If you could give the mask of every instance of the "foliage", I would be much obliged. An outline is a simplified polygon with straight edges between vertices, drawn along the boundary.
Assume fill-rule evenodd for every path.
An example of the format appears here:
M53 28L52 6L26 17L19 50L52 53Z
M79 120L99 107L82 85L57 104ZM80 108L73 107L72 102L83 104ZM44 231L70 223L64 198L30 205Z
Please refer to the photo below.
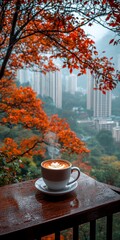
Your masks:
M81 154L88 151L84 144L81 140L77 138L76 133L72 132L69 126L65 121L61 119L56 115L49 117L46 114L43 109L41 100L37 98L35 92L29 87L19 87L18 89L12 80L8 80L4 77L0 82L1 101L0 104L1 111L0 118L1 127L0 129L2 133L1 138L2 141L0 145L1 167L3 169L2 176L4 180L4 184L7 183L14 182L18 179L24 179L24 176L20 178L15 174L20 175L18 169L19 165L18 163L20 158L24 157L30 158L35 155L44 156L48 145L52 144L58 146L60 152L68 151L70 153L77 152L75 153ZM28 178L30 174L34 177L38 174L33 172L37 171L36 167L31 167L26 162L28 170L25 174L25 170L20 172ZM8 163L8 169L5 167ZM66 141L66 135L68 136Z
M5 159L0 157L0 186L8 184L22 180L21 179L21 174L20 176L21 171L20 170L20 166L21 162L20 161L14 162L6 163Z
M117 160L116 161L114 156L112 157L106 156L105 158L101 158L99 159L100 163L99 167L98 168L96 167L97 168L94 167L91 172L91 175L95 177L98 181L102 182L115 186L120 187L120 161Z
M100 58L99 57L93 40L86 36L82 26L88 24L90 27L94 21L116 32L114 33L119 34L119 3L115 1L79 1L74 5L72 0L67 1L55 0L48 1L40 0L31 1L25 0L14 0L10 1L1 1L1 36L0 40L2 49L1 50L1 61L0 80L4 75L7 68L12 74L17 68L21 68L25 65L28 67L32 67L36 65L41 71L46 72L57 69L56 68L52 60L54 58L63 58L64 62L63 67L68 67L71 73L75 69L79 70L79 75L86 73L86 69L90 69L91 73L94 74L96 81L100 85L98 87L104 92L115 87L120 78L119 74L115 72L112 63L104 56ZM118 44L117 40L112 39L111 43ZM105 16L103 21L100 16ZM49 55L45 54L49 52Z
M41 238L41 240L55 240L55 234L51 234L47 236ZM60 235L60 240L65 240L64 236L62 235Z
M112 132L108 130L102 129L104 130L99 131L99 132L96 136L96 138L99 142L101 145L102 146L104 147L106 154L111 154L111 156L115 148L113 136L112 138Z
M104 218L97 219L96 222L96 239L98 240L102 240L100 239L105 240L106 238L106 217L102 217ZM115 240L119 240L120 234L119 228L120 224L120 213L116 213L118 214L113 214L113 239ZM91 224L88 223L80 225L79 230L79 239L82 240L89 240L90 230L90 225ZM72 229L70 229L62 231L63 237L64 235L64 240L72 240L73 238L73 233Z
M119 212L113 215L113 239L115 240L119 240L120 238L120 213Z
M41 99L43 102L43 106L44 110L48 116L52 115L53 114L58 114L59 116L59 113L60 109L57 109L51 97L47 97L45 96L43 97L39 95L37 97Z
M62 106L63 104L63 109L70 110L74 107L78 107L79 112L81 108L85 108L86 106L86 95L85 97L82 93L78 92L74 93L76 94L72 94L68 92L63 92L62 103L63 103Z
M114 67L109 59L104 56L99 59L98 53L93 40L86 36L82 26L87 24L90 26L96 22L116 33L115 39L111 39L110 44L118 45L117 33L119 36L120 8L119 1L110 0L96 1L76 1L77 5L71 3L74 1L38 0L33 1L25 0L9 0L7 1L0 1L1 12L0 27L1 34L0 38L1 54L0 85L0 122L1 126L0 130L1 134L0 138L2 142L0 145L0 161L1 185L22 180L20 174L28 178L37 176L39 172L40 161L45 157L46 146L52 141L61 150L62 154L72 153L76 162L80 168L89 171L92 169L88 166L86 169L86 161L81 161L80 155L76 161L75 153L79 154L89 152L83 143L70 128L66 121L61 119L56 116L48 117L43 109L43 104L41 100L36 98L36 94L32 91L30 87L20 87L19 83L15 84L15 78L16 70L25 66L33 68L36 65L39 70L45 73L56 70L53 60L55 58L62 58L64 62L62 67L68 67L71 74L74 68L79 71L79 75L86 73L86 69L90 69L91 73L95 75L96 87L104 92L114 89L120 80L120 75L114 71ZM119 179L120 164L119 160L114 158L106 157L100 159L101 168L92 170L92 174L99 180L111 184L119 186L120 178ZM107 145L105 150L108 154L113 142L110 136L106 135ZM92 151L96 156L100 158L100 154L95 147ZM103 137L99 135L98 140L104 148ZM115 240L119 239L119 229L113 233L116 234ZM48 238L54 239L54 234ZM26 136L23 134L26 130L27 132ZM61 235L61 240L65 238ZM97 162L96 166L100 165Z
M10 150L13 146L16 150L16 151L15 155L17 156L23 156L25 153L28 154L27 149L31 147L31 152L32 154L32 150L35 146L44 142L43 148L46 148L44 147L46 140L47 142L47 133L51 131L55 133L62 143L65 139L63 141L62 136L64 137L64 131L69 135L70 133L70 138L75 137L74 133L71 132L69 126L65 121L65 120L60 119L55 115L49 118L47 116L42 107L42 102L40 99L36 98L36 95L33 90L29 87L24 88L22 87L18 88L14 85L12 81L7 81L3 79L0 83L1 99L1 125L5 125L9 123L12 129L15 128L19 124L21 124L23 128L27 129L28 131L32 129L34 130L38 130L41 135L39 137L35 135L28 139L23 141L21 141L15 145L15 143L13 140L7 139L5 143L7 145L9 142L9 150L7 150L6 157L9 157L9 162L10 160ZM42 154L42 152L37 149L36 148L36 153ZM23 149L22 153L21 153L19 148L18 145ZM84 147L84 143L80 142L80 140L79 139L79 144L83 144L83 149ZM4 150L4 146L2 146L1 151ZM68 145L66 142L66 146L68 149ZM77 137L75 141L78 141ZM83 151L85 150L84 148Z
M98 22L98 18L104 14L106 26L119 33L118 26L119 26L118 15L119 5L113 1L111 2L102 1L102 3L91 1L81 1L77 4L72 4L73 1L39 0L32 1L24 0L14 0L10 1L0 1L1 13L1 25L0 29L1 33L0 39L1 53L0 86L0 122L1 126L8 130L8 136L2 133L2 142L0 145L0 155L2 162L6 161L5 165L17 163L23 156L32 159L33 155L45 156L46 149L48 145L53 144L62 152L75 153L80 154L89 152L85 145L70 128L66 121L61 119L56 115L48 117L44 110L42 101L36 97L36 95L29 86L20 86L15 84L16 70L25 66L31 68L35 67L44 73L50 71L54 71L58 68L54 64L53 59L62 58L63 62L63 67L68 67L71 74L73 69L77 69L80 75L86 73L86 69L90 69L91 73L94 74L97 83L97 87L105 93L106 90L113 89L120 79L118 72L116 76L113 65L110 60L105 57L99 58L97 50L93 41L87 36L82 28L86 23L92 24L93 20ZM23 137L22 133L24 128L29 134ZM94 7L98 5L98 9ZM15 131L17 128L17 136ZM114 9L116 9L114 14Z

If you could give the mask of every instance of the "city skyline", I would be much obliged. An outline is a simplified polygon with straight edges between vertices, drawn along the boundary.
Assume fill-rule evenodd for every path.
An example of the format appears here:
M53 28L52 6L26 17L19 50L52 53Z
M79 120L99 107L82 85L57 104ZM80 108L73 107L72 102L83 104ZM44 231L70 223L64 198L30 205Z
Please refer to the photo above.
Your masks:
M61 71L49 72L45 74L44 74L36 69L32 71L29 69L25 68L23 69L19 69L17 72L17 80L20 81L21 84L25 84L29 83L29 84L32 88L37 94L37 95L41 95L42 97L47 96L47 97L51 97L54 103L57 108L62 108L62 78Z

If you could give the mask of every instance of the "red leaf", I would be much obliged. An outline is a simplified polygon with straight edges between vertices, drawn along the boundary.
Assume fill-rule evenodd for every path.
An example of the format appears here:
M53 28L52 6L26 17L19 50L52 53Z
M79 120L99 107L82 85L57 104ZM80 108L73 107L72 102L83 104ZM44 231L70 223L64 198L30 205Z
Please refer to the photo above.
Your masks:
M94 51L94 54L97 55L99 53L96 51Z
M106 91L102 90L102 93L105 94L106 94Z
M106 0L103 0L102 3L102 4L106 4Z
M94 24L90 23L89 22L88 26L92 26Z
M94 1L94 5L98 4L99 2L98 1Z
M111 15L112 14L108 14L108 15L105 20L108 21L110 19Z
M66 64L65 63L62 67L62 68L66 68Z
M111 39L109 42L109 44L113 43L114 39Z

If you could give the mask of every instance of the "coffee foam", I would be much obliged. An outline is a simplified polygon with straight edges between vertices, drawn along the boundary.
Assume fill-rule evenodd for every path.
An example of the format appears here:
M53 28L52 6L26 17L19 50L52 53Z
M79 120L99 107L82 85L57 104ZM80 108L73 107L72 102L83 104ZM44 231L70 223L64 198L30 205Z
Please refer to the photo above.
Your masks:
M64 169L69 167L70 166L69 163L63 161L55 160L57 161L53 161L49 160L51 161L47 161L43 163L43 167L50 169Z
M57 162L52 162L48 167L48 168L53 169L61 169L66 167L67 166L63 163L64 164Z

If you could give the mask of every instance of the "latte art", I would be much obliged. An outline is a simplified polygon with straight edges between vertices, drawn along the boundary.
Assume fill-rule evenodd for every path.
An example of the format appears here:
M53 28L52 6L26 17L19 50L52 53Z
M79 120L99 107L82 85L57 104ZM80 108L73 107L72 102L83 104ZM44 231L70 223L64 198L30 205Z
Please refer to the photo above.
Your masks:
M43 167L50 169L57 169L55 170L60 169L64 169L70 167L70 164L69 163L64 161L65 160L57 160L51 161L53 160L49 160L43 163Z
M52 162L51 165L48 166L48 168L57 169L61 169L66 167L66 165L64 163L62 164L58 162Z

